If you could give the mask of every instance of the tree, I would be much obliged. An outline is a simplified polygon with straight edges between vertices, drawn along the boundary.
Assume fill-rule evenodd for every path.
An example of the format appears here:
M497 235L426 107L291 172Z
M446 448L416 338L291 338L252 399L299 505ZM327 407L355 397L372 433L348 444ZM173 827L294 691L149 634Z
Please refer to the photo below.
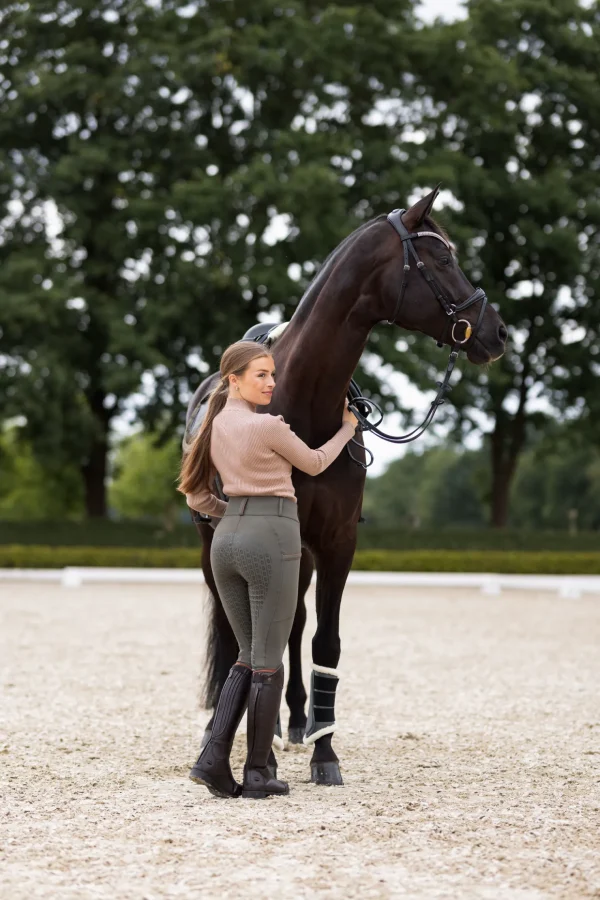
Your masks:
M114 476L109 489L110 506L121 516L127 518L161 517L167 528L172 528L178 517L186 509L185 498L175 490L181 458L181 443L175 439L159 446L150 434L136 434L121 443L116 453L114 463Z
M147 254L167 252L165 236L160 233L148 184L159 194L164 212L174 178L170 147L179 150L176 132L177 111L163 93L166 78L158 58L163 42L160 14L136 2L123 3L119 14L97 3L62 4L45 13L36 5L8 4L1 13L4 80L0 92L0 145L7 171L2 197L6 215L3 221L1 287L5 298L1 344L4 413L26 416L26 433L39 459L78 464L83 480L87 515L102 516L106 513L105 485L110 424L129 396L139 387L142 374L165 360L144 334L145 295L136 282ZM59 235L52 241L46 231L49 203L58 211ZM140 220L155 238L139 242Z
M63 469L43 468L35 457L29 445L24 441L19 428L10 427L0 434L0 519L28 521L37 520L51 521L80 518L83 513L83 499L80 480L75 469Z
M452 526L479 526L485 522L483 491L487 480L481 452L461 451L452 447L438 446L429 448L421 453L410 451L390 464L385 473L378 477L367 480L363 510L368 523L383 528L442 528Z
M74 4L65 0L46 12L34 4L7 3L1 13L0 151L4 165L0 197L4 213L0 233L0 288L6 298L0 342L0 396L3 415L25 415L27 436L39 459L78 465L84 482L87 515L105 516L107 459L111 425L147 376L147 394L135 409L150 425L168 431L181 421L183 401L227 345L270 308L288 313L319 260L376 205L408 187L408 179L396 176L392 187L387 125L366 120L386 85L394 84L393 96L410 90L400 63L410 40L410 0L378 0L367 7L298 2L283 10L267 0L251 5L210 0L193 8L173 1L153 5L125 0L117 7L92 0ZM58 235L48 234L47 217L54 208ZM278 240L275 223L286 226L288 236Z
M511 503L511 523L518 527L530 530L598 530L600 526L600 452L589 441L585 430L571 425L552 426L533 440L532 445L522 456L515 478Z
M590 302L590 284L585 262L586 247L600 220L597 154L600 104L594 78L600 62L600 45L594 31L598 21L598 3L583 8L576 0L558 0L550 5L541 0L471 0L468 19L449 26L440 24L424 30L414 49L421 86L431 99L431 109L422 124L425 140L416 153L415 180L426 185L441 179L459 201L458 208L445 210L443 218L461 247L464 268L476 283L481 282L511 328L507 355L485 375L467 370L451 398L461 411L459 429L481 423L482 414L493 423L488 443L491 453L491 521L496 527L507 524L511 486L530 426L540 427L559 388L566 395L565 382L586 372L588 388L596 377L582 362L597 334L600 308ZM575 330L582 323L593 328L585 344Z

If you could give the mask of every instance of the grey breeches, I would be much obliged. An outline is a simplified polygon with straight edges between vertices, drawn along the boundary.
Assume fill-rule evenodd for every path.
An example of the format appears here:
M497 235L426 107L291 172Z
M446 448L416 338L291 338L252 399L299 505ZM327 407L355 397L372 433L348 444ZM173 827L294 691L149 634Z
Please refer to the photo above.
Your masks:
M293 622L297 601L301 545L297 506L293 499L271 496L258 497L231 497L225 514L215 530L211 548L211 566L223 606L240 648L239 661L257 669L275 669L280 667Z

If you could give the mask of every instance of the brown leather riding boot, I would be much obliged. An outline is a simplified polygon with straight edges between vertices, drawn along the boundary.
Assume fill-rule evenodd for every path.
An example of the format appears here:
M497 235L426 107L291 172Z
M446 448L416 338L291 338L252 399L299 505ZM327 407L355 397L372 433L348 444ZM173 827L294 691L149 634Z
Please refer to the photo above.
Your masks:
M211 736L188 776L196 783L205 785L214 796L223 797L240 797L242 788L235 780L231 771L229 759L235 735L246 707L251 683L252 671L249 667L236 663L231 669L221 692L214 717Z
M244 772L242 794L243 798L263 799L271 795L285 795L289 793L288 784L275 778L268 766L274 732L281 701L284 679L283 665L274 672L254 671L253 673L248 704L248 754Z

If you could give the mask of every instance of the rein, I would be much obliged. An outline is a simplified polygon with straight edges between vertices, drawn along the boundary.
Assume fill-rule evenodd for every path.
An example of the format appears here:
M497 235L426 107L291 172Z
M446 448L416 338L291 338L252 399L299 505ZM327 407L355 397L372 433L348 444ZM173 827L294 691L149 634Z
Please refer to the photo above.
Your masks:
M448 297L434 275L420 258L412 241L422 237L431 237L441 241L450 252L452 248L442 236L434 232L408 232L402 221L402 216L407 210L395 209L387 216L387 220L397 233L402 242L404 257L403 276L393 317L387 320L387 324L393 325L398 317L404 298L411 268L411 256L451 322L451 351L443 380L436 383L438 390L422 423L407 434L396 436L386 434L377 427L383 419L383 411L374 401L357 393L352 399L348 407L358 420L361 431L369 431L379 438L394 444L405 444L420 438L432 422L437 410L445 401L445 395L451 391L450 378L461 350L465 349L468 343L475 340L480 328L488 301L485 293L480 287L466 300L456 306ZM474 329L468 319L460 318L459 314L481 300L481 308ZM350 443L355 443L371 456L370 462L364 463L355 457L347 444L348 453L354 462L366 469L373 463L373 453L353 438ZM379 415L378 422L372 423L366 417L376 411ZM457 338L457 328L463 324L465 329L462 339ZM443 347L442 343L438 340L438 346Z

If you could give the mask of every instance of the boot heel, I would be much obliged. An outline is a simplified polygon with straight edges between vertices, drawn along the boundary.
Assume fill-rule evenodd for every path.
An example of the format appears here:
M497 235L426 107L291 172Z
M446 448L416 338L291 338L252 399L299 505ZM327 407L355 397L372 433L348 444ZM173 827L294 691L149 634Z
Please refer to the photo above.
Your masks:
M241 794L241 790L240 786L236 784L236 786L233 792L223 790L219 786L214 784L205 777L190 775L190 779L195 783L206 787L211 794L215 797L225 799L238 798Z
M242 790L242 799L266 799L270 794L266 791Z

